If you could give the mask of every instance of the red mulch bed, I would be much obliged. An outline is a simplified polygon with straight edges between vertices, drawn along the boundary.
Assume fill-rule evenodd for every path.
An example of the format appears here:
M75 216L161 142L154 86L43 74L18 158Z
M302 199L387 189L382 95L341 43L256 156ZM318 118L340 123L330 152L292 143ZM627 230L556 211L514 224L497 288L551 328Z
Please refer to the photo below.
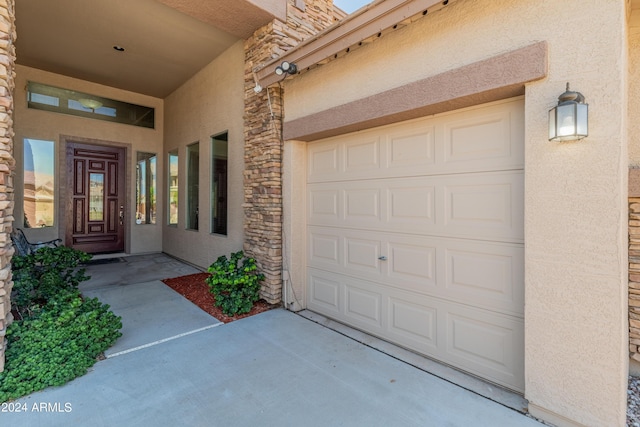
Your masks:
M209 314L224 323L228 323L240 319L264 312L277 307L277 305L271 305L262 299L256 302L250 312L245 314L233 316L227 316L223 314L220 308L215 306L215 297L210 293L208 285L204 280L211 275L208 273L198 273L196 274L161 280L166 284Z

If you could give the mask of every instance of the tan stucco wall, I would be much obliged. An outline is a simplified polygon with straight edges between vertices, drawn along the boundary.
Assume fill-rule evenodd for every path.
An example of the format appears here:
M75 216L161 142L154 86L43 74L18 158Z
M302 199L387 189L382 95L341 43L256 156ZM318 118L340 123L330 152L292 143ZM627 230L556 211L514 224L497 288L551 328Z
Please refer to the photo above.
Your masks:
M306 169L307 165L306 152L306 143L301 141L285 141L283 157L283 198L285 202L283 208L283 238L285 242L283 249L284 257L284 278L283 302L288 310L298 311L306 307L306 289L304 285L306 280L306 255L307 251L306 228Z
M179 152L179 213L177 226L164 226L163 248L165 252L202 267L208 267L217 257L242 249L243 237L243 215L242 211L243 193L244 143L243 125L244 103L244 43L239 41L164 100L166 114L164 155L177 148ZM228 235L223 236L210 233L210 202L211 136L229 131L228 197ZM199 141L200 147L199 204L199 231L186 230L186 146ZM162 187L167 191L165 181ZM166 205L162 210L166 212Z
M625 425L626 377L628 372L627 315L627 163L627 46L624 0L511 1L456 0L444 9L327 64L285 82L285 123L396 87L542 41L548 42L549 66L547 78L526 85L525 94L525 323L525 395L534 414L559 424L599 426ZM559 144L547 141L547 112L555 104L567 81L584 95L590 106L590 136L581 142ZM300 202L285 198L288 213L286 229L300 222L295 213ZM302 262L296 253L289 251L294 266ZM305 180L302 173L291 180Z
M154 225L134 225L135 213L135 183L131 182L131 177L135 178L135 155L137 151L157 153L159 165L164 161L162 150L163 132L163 101L160 99L96 84L23 66L17 66L15 105L15 154L17 165L16 182L15 227L23 227L23 208L22 199L23 177L22 171L23 159L23 139L28 138L56 141L56 195L59 194L60 185L64 185L61 164L64 159L61 143L61 135L69 136L85 139L106 141L127 145L128 151L127 175L129 179L127 187L129 192L127 214L128 222L126 230L126 250L130 253L158 252L162 250L161 224L165 221L159 208L158 223ZM150 129L31 109L27 108L26 86L28 81L33 81L72 90L155 108L156 129ZM47 240L59 237L64 238L65 231L58 216L59 202L56 208L55 227L25 230L32 241ZM163 195L159 192L158 199L159 207L163 202ZM159 183L163 181L162 171L158 170Z

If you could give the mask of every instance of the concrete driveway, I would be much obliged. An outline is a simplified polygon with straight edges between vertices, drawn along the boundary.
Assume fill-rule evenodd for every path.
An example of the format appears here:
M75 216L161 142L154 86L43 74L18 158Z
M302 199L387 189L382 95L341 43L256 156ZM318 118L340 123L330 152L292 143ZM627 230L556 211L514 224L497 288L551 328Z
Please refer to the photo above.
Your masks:
M540 423L518 412L448 382L297 314L278 309L223 325L156 279L141 283L89 286L84 292L112 305L112 310L123 317L123 336L107 354L107 359L97 363L89 373L61 387L49 388L12 403L14 412L0 412L0 426L285 426L478 426L541 427Z

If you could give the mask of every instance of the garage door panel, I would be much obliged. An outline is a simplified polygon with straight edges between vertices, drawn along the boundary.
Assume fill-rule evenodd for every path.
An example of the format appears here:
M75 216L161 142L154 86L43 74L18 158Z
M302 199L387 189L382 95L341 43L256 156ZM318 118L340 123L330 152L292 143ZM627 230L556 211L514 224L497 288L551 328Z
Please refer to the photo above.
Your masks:
M524 315L524 294L522 284L524 280L523 266L524 250L521 245L503 245L473 242L460 241L451 241L445 249L444 254L446 295L453 300L460 300L469 299L477 306L492 310L515 315L520 317Z
M381 202L381 197L380 190L375 188L351 188L343 191L345 204L344 202L345 210L342 219L348 222L356 222L364 220L378 222L382 221L380 208Z
M522 242L524 234L523 211L524 176L521 171L413 178L385 179L346 182L338 188L332 183L310 184L308 188L309 193L308 224L313 225L341 227L437 236L454 236L475 239L500 240L510 242Z
M307 268L308 291L307 308L517 391L522 391L524 380L524 156L523 99L486 105L327 139L308 145Z
M497 315L487 312L451 304L447 313L446 329L446 358L469 372L478 374L495 382L520 391L524 391L524 378L520 375L523 371L524 357L524 325L521 320Z
M344 168L342 172L346 175L359 175L364 171L376 171L380 169L380 137L376 134L367 139L360 139L345 143L343 148Z
M387 135L386 151L386 167L390 169L402 168L401 173L407 173L407 169L417 173L423 173L432 165L436 163L435 142L435 126L418 122L405 127L396 127L391 129Z
M340 296L341 286L339 281L322 274L314 274L311 271L308 278L309 289L310 287L308 306L313 309L336 316L341 314L339 294Z
M511 154L511 140L510 136L511 119L509 111L477 115L472 118L458 120L446 121L444 125L444 143L445 163L476 162L496 158L509 158Z
M340 151L341 146L340 146L335 142L330 142L332 143L310 146L308 150L308 176L310 181L321 179L324 177L332 177L341 171L340 170L339 159L341 158Z
M433 293L436 285L436 273L437 241L418 237L398 235L382 232L373 234L369 231L357 230L347 230L328 227L309 226L308 238L309 244L308 266L314 268L352 277L357 279L370 280L386 283L390 286L410 289L421 293Z
M386 315L381 308L387 291L385 287L376 283L342 275L331 271L308 268L308 281L311 287L307 302L308 308L328 315L336 319L355 326L370 333L379 334L381 330L385 329Z
M318 188L320 189L310 189L308 198L309 202L309 218L315 222L332 222L336 223L340 218L341 209L340 204L340 190L334 189Z
M410 244L397 240L393 240L388 243L388 258L386 262L389 268L388 273L391 282L399 283L403 283L403 287L407 287L406 283L419 283L421 288L425 291L425 285L432 287L436 285L436 247L424 244ZM408 288L416 288L409 284Z
M310 250L309 259L310 263L314 265L323 265L327 268L331 268L338 267L341 263L341 252L342 238L337 235L320 232L309 232L309 246Z
M376 336L389 339L406 348L417 351L468 371L515 390L523 391L523 324L521 319L467 306L427 295L416 295L404 290L390 288L378 283L365 281L322 270L309 269L311 288L307 307ZM340 294L343 303L335 301Z
M308 183L416 176L518 169L523 169L523 100L517 100L481 109L461 111L434 117L424 118L332 138L312 145L308 152Z
M524 179L522 172L509 172L474 174L450 177L443 185L444 200L441 206L443 211L443 232L448 235L472 238L489 238L493 240L513 241L522 242L524 237L523 203Z
M369 273L369 277L381 275L381 265L379 258L382 251L382 242L378 240L359 239L357 238L346 236L344 240L345 244L345 259L344 268L349 271Z
M387 190L388 209L387 216L388 223L392 226L395 224L407 224L411 226L418 224L428 224L435 227L436 214L435 207L436 190L434 185L414 180L408 180L397 185L390 185Z
M391 297L388 304L389 310L389 323L388 332L389 336L396 340L407 343L407 346L414 350L424 353L436 354L438 346L437 321L438 308L430 306L428 300L420 300L418 304L415 300L408 301L395 297Z
M311 267L358 279L377 282L391 288L402 289L453 301L468 301L468 304L507 314L523 316L524 299L523 282L523 244L485 242L454 238L432 237L421 237L382 232L373 233L361 230L344 230L320 227L309 227L308 241L310 250L308 264Z
M344 313L347 320L361 324L368 324L378 330L382 327L382 295L372 290L366 290L354 285L350 282L344 286L345 294L345 308ZM370 287L370 289L375 289L375 287Z

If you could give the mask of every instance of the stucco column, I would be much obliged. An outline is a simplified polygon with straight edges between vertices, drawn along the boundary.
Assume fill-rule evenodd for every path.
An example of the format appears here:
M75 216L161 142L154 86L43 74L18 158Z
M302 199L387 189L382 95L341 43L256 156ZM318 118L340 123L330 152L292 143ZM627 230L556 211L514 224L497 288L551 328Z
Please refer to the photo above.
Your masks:
M623 32L617 30L603 36L609 44L598 49L591 48L578 58L552 45L550 51L550 80L529 85L526 90L525 175L525 396L529 401L529 410L533 415L559 426L625 426L628 364L627 287L627 191L628 158L627 149L627 50ZM589 106L589 135L585 140L562 143L548 141L546 135L547 111L557 102L557 98L564 90L568 79L572 89L583 93ZM624 6L621 2L608 11L609 28L624 28ZM589 77L590 69L606 77L607 85L594 75Z
M307 210L306 187L307 153L306 148L307 142L288 140L284 144L283 168L284 172L283 181L284 214L283 237L283 252L286 262L284 268L285 301L287 308L293 311L298 311L306 308L306 259L307 247L306 214Z
M10 299L10 295L13 283L11 279L11 257L14 252L10 238L13 220L13 184L12 173L14 169L13 146L13 97L15 69L15 49L14 42L16 38L14 4L14 0L0 0L0 373L4 370L4 356L6 343L5 336L6 329L12 320Z

